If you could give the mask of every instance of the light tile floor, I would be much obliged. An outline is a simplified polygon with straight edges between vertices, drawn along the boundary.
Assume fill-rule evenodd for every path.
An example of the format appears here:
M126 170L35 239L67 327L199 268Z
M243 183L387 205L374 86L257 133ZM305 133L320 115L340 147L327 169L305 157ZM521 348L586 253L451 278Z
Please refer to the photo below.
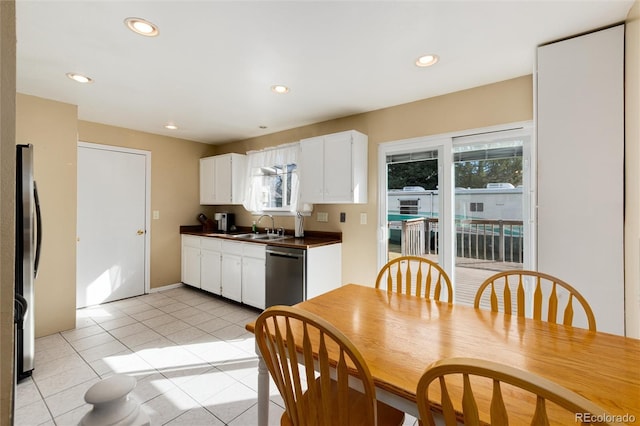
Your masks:
M258 317L259 311L235 304L186 286L78 310L75 329L36 339L36 367L31 378L23 380L17 387L15 426L56 425L76 425L91 407L84 402L84 394L93 384L106 377L120 373L132 375L137 379L137 385L132 394L149 416L153 425L215 425L248 426L257 425L257 362L253 334L246 332L244 325ZM269 413L269 425L279 425L284 404L272 383ZM416 419L407 415L404 425L416 425Z

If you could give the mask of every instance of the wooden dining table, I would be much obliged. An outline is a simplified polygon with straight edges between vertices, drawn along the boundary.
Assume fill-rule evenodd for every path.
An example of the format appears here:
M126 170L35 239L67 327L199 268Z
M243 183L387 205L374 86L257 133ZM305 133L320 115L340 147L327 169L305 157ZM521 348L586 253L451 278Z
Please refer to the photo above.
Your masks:
M359 350L370 368L376 387L377 399L417 417L416 390L418 381L428 365L437 360L450 357L469 357L495 361L545 377L593 401L610 414L640 421L640 340L611 334L496 313L467 306L439 302L411 296L397 294L361 285L349 284L296 305L327 320L345 334ZM268 371L258 351L259 361L258 388L258 421L260 426L267 425L269 398L269 382ZM250 323L245 327L253 333L255 324Z

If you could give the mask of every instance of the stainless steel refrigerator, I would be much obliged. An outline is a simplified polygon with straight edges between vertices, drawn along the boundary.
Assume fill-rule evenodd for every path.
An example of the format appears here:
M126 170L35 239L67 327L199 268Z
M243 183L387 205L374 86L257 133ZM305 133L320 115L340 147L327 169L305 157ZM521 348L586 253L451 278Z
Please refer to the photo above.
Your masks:
M40 255L40 250L42 238L40 210L36 185L33 176L33 145L17 145L16 186L16 221L15 290L15 309L16 375L18 381L31 375L34 365L35 333L34 322L34 281L37 274Z

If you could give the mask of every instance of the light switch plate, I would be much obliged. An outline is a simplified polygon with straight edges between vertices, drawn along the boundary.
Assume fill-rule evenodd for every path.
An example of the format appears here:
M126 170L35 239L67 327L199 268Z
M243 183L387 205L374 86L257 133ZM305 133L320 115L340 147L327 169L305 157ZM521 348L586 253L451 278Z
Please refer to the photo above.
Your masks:
M367 223L367 213L361 213L360 216L360 224L362 225L366 225Z
M320 222L328 222L328 213L326 212L317 212L317 221Z

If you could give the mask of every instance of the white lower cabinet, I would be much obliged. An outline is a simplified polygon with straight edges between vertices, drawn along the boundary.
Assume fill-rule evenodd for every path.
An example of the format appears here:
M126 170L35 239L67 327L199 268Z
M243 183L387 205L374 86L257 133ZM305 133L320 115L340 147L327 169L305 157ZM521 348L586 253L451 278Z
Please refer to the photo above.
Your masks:
M335 289L342 285L342 269L341 265L342 255L342 243L315 247L307 249L306 259L307 275L307 282L306 299L310 299L319 295Z
M265 291L266 245L262 244L257 244L245 243L243 250L241 282L242 290L242 301L246 304L257 308L264 309L266 305Z
M221 276L222 296L257 308L264 309L265 305L265 269L266 245L257 243L222 241L222 265Z
M266 245L258 243L251 243L188 235L182 235L182 248L181 281L185 284L202 289L217 295L261 309L265 308L265 271Z
M201 249L200 253L201 257L200 274L200 281L202 289L217 295L221 295L221 245L222 241L210 238L201 238Z
M224 297L238 302L242 301L241 281L242 271L242 242L222 241L222 252L221 285L222 289L220 294Z
M182 235L182 248L181 281L186 284L205 290L220 296L221 290L220 270L221 266L221 241L219 240L188 235Z
M199 288L201 287L201 273L200 269L201 265L200 248L200 237L186 235L182 235L182 250L181 273L181 281L186 284Z
M217 238L182 235L182 249L181 282L259 309L264 309L266 305L265 279L266 275L266 244L232 241ZM306 265L307 279L307 299L341 286L341 244L330 245L307 249Z

